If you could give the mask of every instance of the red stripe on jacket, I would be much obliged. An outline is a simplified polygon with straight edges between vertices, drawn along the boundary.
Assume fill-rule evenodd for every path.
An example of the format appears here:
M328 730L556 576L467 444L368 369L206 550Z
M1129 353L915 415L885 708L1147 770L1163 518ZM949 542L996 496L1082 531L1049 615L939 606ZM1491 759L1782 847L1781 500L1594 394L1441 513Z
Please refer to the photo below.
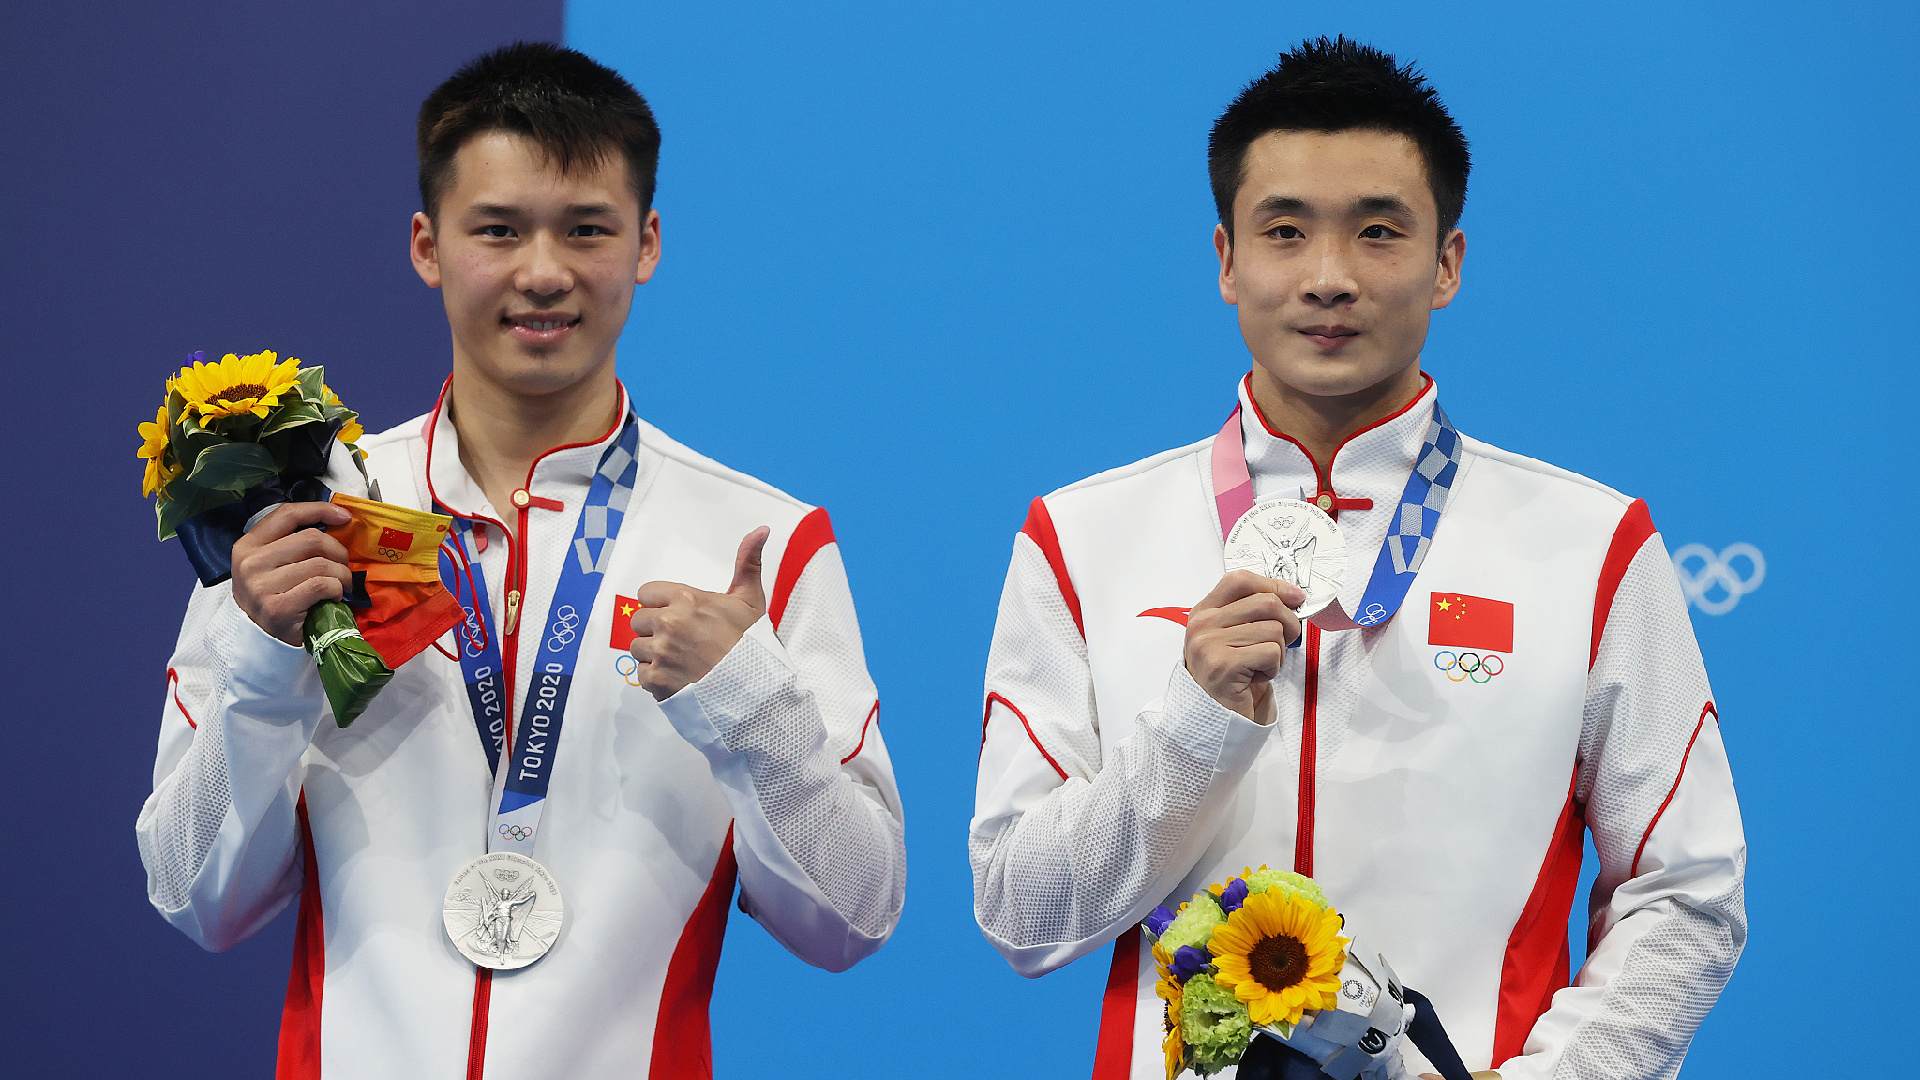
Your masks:
M1646 503L1635 499L1617 525L1601 569L1594 607L1589 665L1590 669L1596 661L1599 648L1616 593L1632 561L1655 530Z
M1539 1016L1548 1009L1554 992L1570 984L1570 961L1567 925L1583 859L1584 809L1575 800L1576 775L1548 844L1533 890L1512 930L1503 961L1493 1044L1492 1067L1521 1054L1526 1040Z
M318 1080L321 1076L321 1012L325 969L324 922L315 848L303 789L295 809L302 842L304 879L298 910L294 948L279 1037L276 1080Z
M711 995L738 869L733 847L733 828L730 823L720 854L704 894L687 921L670 960L654 1028L652 1057L648 1075L651 1080L707 1080L713 1075L709 1009Z
M1652 832L1677 793L1693 748L1704 726L1705 719L1712 714L1718 723L1717 709L1712 701L1707 701L1704 706L1683 755L1672 786L1650 821L1636 850L1630 867L1629 878L1638 877L1638 866Z
M1060 777L1063 781L1068 778L1064 770L1040 742L1024 714L1005 697L996 692L988 693L983 720L982 747L984 747L987 724L990 720L993 706L997 702L1004 706L1018 718L1032 743L1041 755Z
M816 508L805 516L795 528L788 541L777 572L772 595L769 602L768 613L775 629L779 628L793 591L807 566L818 551L835 540L828 513L824 508Z
M1115 941L1111 966L1101 1012L1101 1020L1092 1080L1123 1080L1131 1075L1141 935L1139 925L1133 925Z
M1038 546L1053 572L1061 595L1077 628L1084 639L1085 633L1080 602L1069 575L1051 517L1042 498L1035 498L1030 505L1029 514L1021 530Z

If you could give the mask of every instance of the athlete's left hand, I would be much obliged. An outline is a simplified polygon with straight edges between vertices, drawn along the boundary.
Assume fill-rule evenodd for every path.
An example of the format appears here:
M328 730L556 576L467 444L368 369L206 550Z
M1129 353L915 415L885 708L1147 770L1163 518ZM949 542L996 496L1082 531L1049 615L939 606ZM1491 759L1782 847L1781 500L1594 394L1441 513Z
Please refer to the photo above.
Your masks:
M635 636L629 650L638 663L639 684L661 701L708 674L766 611L767 603L761 582L763 550L771 531L763 526L745 535L738 550L732 582L724 593L707 592L680 583L655 581L643 585L635 597L642 606L631 618Z

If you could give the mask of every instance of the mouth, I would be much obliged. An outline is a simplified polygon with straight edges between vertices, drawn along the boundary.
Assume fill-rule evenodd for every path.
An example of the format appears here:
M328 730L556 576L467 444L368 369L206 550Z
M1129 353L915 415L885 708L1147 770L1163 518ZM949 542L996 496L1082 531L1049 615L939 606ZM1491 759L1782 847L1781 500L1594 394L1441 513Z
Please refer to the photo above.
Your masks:
M1300 328L1296 331L1320 348L1330 350L1340 348L1359 336L1361 331L1342 325L1319 325Z
M501 325L517 340L530 345L551 345L565 339L582 320L578 314L556 311L535 311L501 316Z

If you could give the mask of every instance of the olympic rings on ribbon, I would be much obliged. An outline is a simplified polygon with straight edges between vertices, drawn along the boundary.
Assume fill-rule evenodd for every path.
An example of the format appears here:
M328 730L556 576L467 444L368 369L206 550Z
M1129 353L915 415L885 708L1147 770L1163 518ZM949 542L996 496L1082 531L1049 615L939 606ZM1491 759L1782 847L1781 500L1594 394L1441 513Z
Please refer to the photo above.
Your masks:
M1504 671L1504 660L1497 654L1482 654L1471 651L1464 651L1457 654L1449 650L1442 650L1434 656L1434 666L1452 682L1471 681L1478 684L1484 684Z
M576 630L582 620L573 605L564 605L557 612L547 644L548 650L557 653L564 651L565 646L572 643L576 637Z
M642 685L637 676L638 668L638 662L632 655L623 653L615 657L614 668L629 686L638 687Z
M499 833L506 839L518 842L531 839L535 831L535 826L515 824L502 824L498 826Z

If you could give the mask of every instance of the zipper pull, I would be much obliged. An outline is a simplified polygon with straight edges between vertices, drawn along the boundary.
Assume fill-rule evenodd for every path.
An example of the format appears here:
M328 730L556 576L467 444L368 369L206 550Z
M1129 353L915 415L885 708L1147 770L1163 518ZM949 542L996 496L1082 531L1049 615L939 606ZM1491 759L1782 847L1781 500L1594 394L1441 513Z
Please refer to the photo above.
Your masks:
M515 634L518 620L521 595L518 590L509 590L506 600L506 609L504 635L511 636Z

